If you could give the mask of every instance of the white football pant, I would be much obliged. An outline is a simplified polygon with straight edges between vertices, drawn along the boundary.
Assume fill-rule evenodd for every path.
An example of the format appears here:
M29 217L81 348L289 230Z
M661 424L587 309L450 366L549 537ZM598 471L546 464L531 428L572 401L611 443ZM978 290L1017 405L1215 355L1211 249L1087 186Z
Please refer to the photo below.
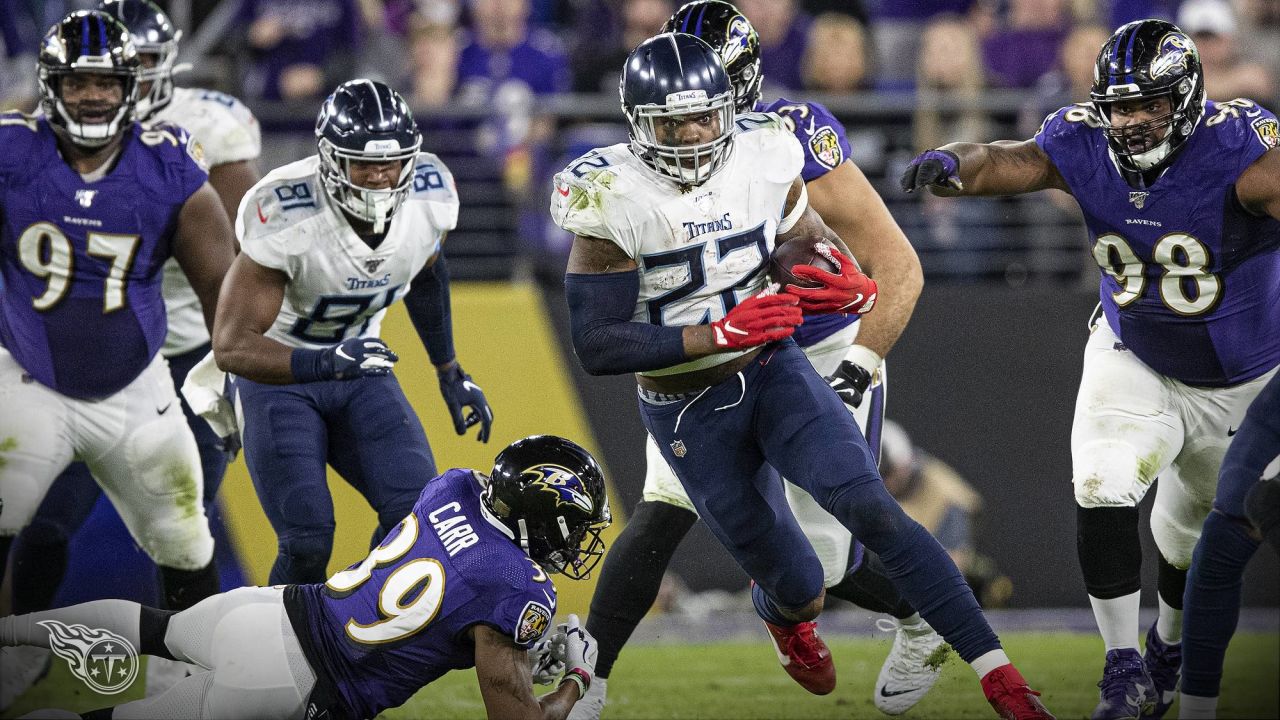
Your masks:
M1249 405L1277 370L1249 382L1227 388L1196 388L1156 373L1122 345L1104 317L1100 316L1085 348L1083 373L1076 404L1071 440L1073 485L1077 504L1084 508L1137 506L1155 480L1160 477L1151 518L1153 536L1163 557L1174 567L1186 569L1215 495L1219 469L1231 439L1229 433L1239 426Z
M31 520L53 482L73 459L85 461L136 541L158 565L190 571L205 567L211 561L214 545L203 506L203 477L196 444L174 389L166 360L159 354L133 382L107 399L88 401L67 397L31 379L8 351L0 347L0 503L0 536L16 536Z

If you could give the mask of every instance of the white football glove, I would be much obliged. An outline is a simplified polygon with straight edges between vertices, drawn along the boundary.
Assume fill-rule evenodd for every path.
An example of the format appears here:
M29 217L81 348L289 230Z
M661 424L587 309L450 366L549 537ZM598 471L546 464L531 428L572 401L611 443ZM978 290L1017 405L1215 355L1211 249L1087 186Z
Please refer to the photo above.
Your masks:
M565 681L574 681L579 687L580 697L586 694L594 675L595 664L598 656L598 646L596 640L585 628L581 627L577 614L569 614L567 623L561 625L557 628L557 632L563 632L566 640L565 661L566 668L564 675Z
M529 651L529 656L532 678L535 683L542 685L550 685L560 678L565 669L565 658L567 647L567 640L564 632L557 630L533 646Z

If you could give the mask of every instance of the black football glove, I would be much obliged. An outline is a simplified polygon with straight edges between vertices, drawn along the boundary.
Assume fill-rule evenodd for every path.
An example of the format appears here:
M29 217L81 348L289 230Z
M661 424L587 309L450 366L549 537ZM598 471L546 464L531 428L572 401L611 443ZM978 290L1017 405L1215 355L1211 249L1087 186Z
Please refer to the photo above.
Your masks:
M481 426L477 438L481 442L488 443L493 413L480 387L473 382L471 377L463 371L459 365L454 364L450 369L438 373L441 394L447 406L457 434L462 435L466 433L467 429L477 424ZM464 415L464 409L471 410Z
M958 171L959 157L950 151L934 149L924 152L914 158L899 180L901 188L908 193L927 186L949 187L955 190L964 190Z
M848 406L855 409L861 405L864 395L870 386L872 379L872 374L860 365L848 360L844 360L834 373L826 379L828 383Z

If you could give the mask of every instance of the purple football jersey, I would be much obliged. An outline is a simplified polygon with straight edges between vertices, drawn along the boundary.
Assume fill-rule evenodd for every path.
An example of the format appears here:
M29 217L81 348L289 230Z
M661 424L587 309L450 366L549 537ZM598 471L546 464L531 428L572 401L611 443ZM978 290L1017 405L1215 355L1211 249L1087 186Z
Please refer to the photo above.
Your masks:
M166 338L167 326L161 289L162 265L171 254L171 240L182 205L208 179L205 170L190 156L188 133L172 125L133 125L128 129L115 167L99 180L87 183L60 156L54 134L47 120L7 112L0 115L0 272L3 278L0 300L0 342L35 380L65 395L89 399L107 397L129 384L149 363Z
M1035 138L1063 176L1083 211L1093 253L1101 269L1100 299L1106 318L1125 346L1158 373L1197 387L1229 386L1257 378L1280 363L1280 229L1280 222L1267 216L1255 216L1240 206L1233 187L1245 169L1277 144L1277 120L1272 113L1245 99L1224 103L1208 102L1204 119L1170 166L1149 188L1135 189L1124 180L1109 154L1099 121L1087 105L1068 106L1049 116Z
M480 479L473 470L453 469L427 483L412 511L365 560L333 576L324 584L290 586L285 596L288 612L308 659L323 683L334 692L345 716L370 718L387 708L400 706L421 688L451 670L474 667L474 646L465 632L475 624L487 625L526 649L546 634L556 611L556 590L550 578L505 532L499 522L482 512Z
M851 150L843 125L822 104L810 102L797 102L782 98L770 103L758 102L755 109L759 112L771 112L779 114L787 121L804 150L805 164L802 171L802 179L807 183L814 181L839 166L849 157ZM802 347L811 346L858 321L858 316L841 313L807 317L802 325L796 328L793 338Z

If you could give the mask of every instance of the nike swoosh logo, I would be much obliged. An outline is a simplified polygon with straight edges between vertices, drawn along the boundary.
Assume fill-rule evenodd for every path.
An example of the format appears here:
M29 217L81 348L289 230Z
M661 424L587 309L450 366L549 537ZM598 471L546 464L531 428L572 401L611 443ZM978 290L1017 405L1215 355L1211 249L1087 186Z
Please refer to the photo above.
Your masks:
M257 215L260 222L264 224L268 221L268 216L264 215L261 208L260 203L256 203L257 211Z
M816 129L816 118L811 118L809 124L808 128L806 130L806 134L813 135Z
M462 384L463 384L464 389L478 391L480 390L479 386L468 380L464 380Z
M335 348L335 354L347 360L355 362L355 358L347 354L343 351L341 347Z
M1233 436L1238 432L1238 428L1233 427L1229 427L1229 429L1227 432L1227 436L1229 437Z
M162 408L157 408L157 414L161 415L165 414L172 405L172 401L167 404Z
M568 197L570 194L570 189L567 185L563 187L556 186L556 190L561 196Z
M911 688L899 691L889 691L886 687L882 687L879 693L881 697L889 698L906 694L915 691L917 688Z
M723 324L724 331L733 333L741 335L745 335L750 334L746 331L744 331L732 326L728 321Z

